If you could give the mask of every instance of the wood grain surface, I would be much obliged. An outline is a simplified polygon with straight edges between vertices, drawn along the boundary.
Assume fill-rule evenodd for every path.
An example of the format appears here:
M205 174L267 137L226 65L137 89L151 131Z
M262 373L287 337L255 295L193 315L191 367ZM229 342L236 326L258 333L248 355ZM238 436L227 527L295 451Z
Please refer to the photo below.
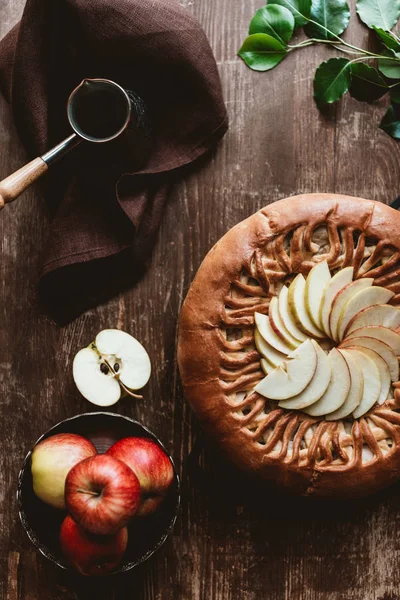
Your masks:
M217 150L199 165L197 171L179 184L169 202L149 270L136 288L85 314L63 329L39 312L36 301L36 286L41 257L48 230L48 222L39 187L29 189L19 200L3 210L0 217L0 406L0 600L65 600L70 599L153 600L400 600L400 485L364 502L319 504L262 494L221 461L214 449L209 446L183 398L176 361L177 319L186 291L207 251L229 228L264 205L296 193L324 191L358 195L388 203L400 193L400 147L376 127L388 101L384 100L370 107L348 98L321 114L312 101L312 78L316 65L333 54L327 47L312 47L291 56L270 74L258 74L247 69L236 55L253 12L263 4L254 0L181 0L183 5L200 20L208 35L219 66L231 122L229 132ZM93 409L78 393L72 380L71 363L75 352L92 340L97 332L106 327L119 327L131 332L145 344L151 356L154 372L143 401L122 400L114 410L138 419L159 435L174 455L182 477L184 499L174 535L149 563L123 578L98 584L66 577L35 552L18 522L15 495L18 471L26 452L42 432L63 418ZM14 129L9 108L0 97L0 179L25 163L26 157ZM24 0L0 0L0 37L20 18ZM346 38L360 44L372 44L368 31L358 23L352 2L353 18Z

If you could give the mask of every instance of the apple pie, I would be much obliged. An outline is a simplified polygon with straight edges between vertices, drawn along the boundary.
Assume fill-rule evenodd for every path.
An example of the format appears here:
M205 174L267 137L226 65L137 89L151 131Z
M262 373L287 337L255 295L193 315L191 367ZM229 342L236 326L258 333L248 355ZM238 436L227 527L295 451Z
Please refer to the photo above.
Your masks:
M382 203L335 194L308 194L282 200L261 210L229 231L211 250L200 267L182 308L179 331L178 360L186 397L205 426L236 465L262 479L301 495L356 497L371 493L400 478L400 384L399 380L400 332L400 214Z

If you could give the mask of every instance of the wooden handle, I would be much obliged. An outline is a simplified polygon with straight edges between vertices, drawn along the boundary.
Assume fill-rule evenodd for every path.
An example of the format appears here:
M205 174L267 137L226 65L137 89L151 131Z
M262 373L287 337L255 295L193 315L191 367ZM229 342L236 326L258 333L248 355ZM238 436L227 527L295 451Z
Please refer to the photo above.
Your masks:
M25 190L44 173L48 170L48 166L42 158L38 157L15 172L0 182L0 211L4 206L5 204L13 201Z

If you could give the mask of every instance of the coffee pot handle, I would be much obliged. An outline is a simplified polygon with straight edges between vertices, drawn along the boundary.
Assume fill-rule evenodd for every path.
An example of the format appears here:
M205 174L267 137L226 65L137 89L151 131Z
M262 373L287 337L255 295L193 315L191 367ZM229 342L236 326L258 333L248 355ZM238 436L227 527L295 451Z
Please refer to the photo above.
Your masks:
M33 160L18 170L1 181L0 182L0 210L4 208L5 204L13 201L35 181L48 170L48 166L42 158L38 157Z

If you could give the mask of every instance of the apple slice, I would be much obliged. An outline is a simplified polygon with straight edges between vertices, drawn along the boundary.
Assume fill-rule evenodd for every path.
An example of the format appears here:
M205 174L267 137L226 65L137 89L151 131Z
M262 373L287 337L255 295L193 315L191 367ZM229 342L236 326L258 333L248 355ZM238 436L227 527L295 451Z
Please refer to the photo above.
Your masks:
M355 294L347 303L340 314L338 326L338 340L342 339L346 328L350 321L363 309L370 306L380 304L386 304L394 295L394 293L382 287L377 286L373 286L362 290Z
M288 288L285 286L283 286L280 291L278 299L278 303L279 313L284 324L286 328L292 336L296 339L301 342L307 340L307 335L302 331L298 328L290 312L288 302Z
M353 418L359 418L369 411L376 402L380 396L381 390L381 382L379 370L374 361L368 356L362 352L354 348L348 348L347 352L351 354L356 361L362 373L364 382L363 395L360 404L353 412Z
M271 364L273 368L279 366L286 357L287 353L284 354L275 350L271 345L266 342L257 329L256 328L254 332L255 344L258 351L264 358L267 362Z
M320 311L324 292L331 279L331 275L327 261L322 261L314 266L310 271L306 279L305 292L305 304L310 317L313 323L317 328L322 329L322 325Z
M294 349L299 346L301 342L291 335L284 324L279 314L278 299L275 295L271 299L269 307L269 319L271 327L279 338L292 349Z
M306 308L305 301L305 280L302 274L298 274L289 286L288 293L288 302L289 310L297 326L309 335L318 338L322 338L326 336L317 328L315 326L311 320Z
M145 386L151 374L151 365L149 356L143 346L132 336L122 331L114 329L101 331L96 337L96 341L89 346L79 351L76 355L73 362L73 377L79 391L87 400L99 406L109 406L116 403L120 399L122 390L127 394L136 397L130 390L136 390Z
M279 402L279 407L289 409L303 409L313 404L319 400L327 390L331 380L331 364L326 354L315 340L310 340L317 354L317 365L314 375L309 383L304 390L294 397Z
M381 390L380 395L377 401L381 405L388 397L391 385L391 379L389 369L387 364L381 357L378 353L371 349L358 346L354 346L354 350L355 349L363 353L372 359L378 369L380 377L381 383Z
M268 375L275 367L264 358L260 359L261 367L265 375Z
M327 421L338 420L345 418L351 414L359 405L363 396L364 386L364 382L361 370L356 361L348 350L338 350L345 360L349 368L351 381L350 389L345 401L339 409L326 415L325 418Z
M321 398L315 403L304 409L304 412L312 416L322 416L337 410L343 405L349 393L351 385L351 380L350 371L346 361L340 352L334 347L329 354L328 359L330 363L332 374L330 384Z
M384 304L382 305L375 305L364 309L357 314L349 323L344 333L345 337L357 329L362 327L371 326L383 326L395 330L400 327L400 309L394 306Z
M396 355L400 355L400 334L386 327L379 325L377 326L370 326L362 327L353 331L346 337L346 341L355 337L372 337L378 339L383 342L390 346Z
M367 278L354 281L339 291L332 302L331 313L329 319L329 326L331 337L338 342L338 330L340 317L342 312L347 304L353 297L356 294L360 291L372 286L373 282L373 278Z
M320 308L320 321L322 326L322 330L329 336L330 334L329 323L329 319L331 312L332 303L338 292L346 286L352 281L354 271L353 267L347 267L337 272L334 276L333 276L325 289Z
M255 323L258 330L261 335L267 343L271 346L277 351L282 353L286 355L290 353L293 349L279 337L277 335L272 328L269 320L268 316L260 313L255 312Z
M316 350L311 340L306 340L283 361L283 363L268 375L255 387L255 391L264 396L270 399L277 400L282 400L296 395L305 389L312 379L315 373L317 365L317 355Z
M340 346L344 348L355 347L366 348L374 351L385 361L388 367L392 381L396 383L399 379L399 363L396 355L389 345L375 338L361 337L355 337L350 339L346 339Z

